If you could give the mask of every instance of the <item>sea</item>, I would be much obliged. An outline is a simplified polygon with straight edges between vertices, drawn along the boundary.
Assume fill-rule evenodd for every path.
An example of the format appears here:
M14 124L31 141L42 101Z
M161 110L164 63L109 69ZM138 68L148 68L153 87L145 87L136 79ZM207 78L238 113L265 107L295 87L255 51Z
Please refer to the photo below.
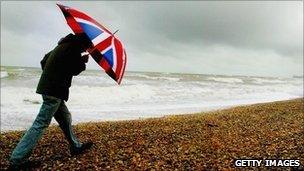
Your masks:
M70 96L66 104L72 114L73 124L84 122L128 120L148 118L177 114L186 114L232 107L233 106L275 101L292 99L297 98L303 98L303 76L296 76L287 78L275 77L233 76L225 75L185 74L175 73L132 72L126 72L121 85L119 85L109 77L101 70L86 70L78 76L73 78L72 88L70 88ZM31 125L39 111L42 101L41 95L35 93L41 72L41 68L13 67L7 67L1 66L1 132L12 130L19 130L28 129ZM56 124L54 118L51 124Z

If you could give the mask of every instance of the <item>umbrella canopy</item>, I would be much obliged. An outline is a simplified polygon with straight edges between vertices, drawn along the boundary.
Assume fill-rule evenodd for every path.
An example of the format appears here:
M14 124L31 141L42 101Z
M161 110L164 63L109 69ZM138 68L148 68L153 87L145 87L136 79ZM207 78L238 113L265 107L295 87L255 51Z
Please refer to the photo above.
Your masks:
M122 43L107 29L92 18L84 13L69 7L57 4L61 10L68 24L75 34L81 33L85 33L91 41L93 45L93 47L87 50L93 58L105 71L105 72L119 84L120 84L124 73L127 60L127 55Z

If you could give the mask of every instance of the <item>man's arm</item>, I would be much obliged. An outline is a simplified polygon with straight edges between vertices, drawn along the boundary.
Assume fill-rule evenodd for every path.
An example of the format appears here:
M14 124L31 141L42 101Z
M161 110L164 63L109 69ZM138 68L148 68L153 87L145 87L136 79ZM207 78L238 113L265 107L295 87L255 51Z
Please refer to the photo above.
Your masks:
M86 64L85 64L87 61L88 57L87 55L83 56L82 57L79 53L76 58L76 55L75 58L72 63L72 75L75 76L79 75L80 73L86 69Z
M40 62L42 70L44 69L46 62L50 55L52 51L48 52L47 55L46 53L44 57Z

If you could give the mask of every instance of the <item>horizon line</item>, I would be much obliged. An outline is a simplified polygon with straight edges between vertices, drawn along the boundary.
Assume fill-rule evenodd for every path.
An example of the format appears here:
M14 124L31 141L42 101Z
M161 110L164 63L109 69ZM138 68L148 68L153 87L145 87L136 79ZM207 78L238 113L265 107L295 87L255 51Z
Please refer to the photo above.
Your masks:
M222 76L227 76L232 77L236 76L241 77L264 77L281 78L289 78L300 77L304 77L304 73L303 75L299 75L283 76L268 76L254 75L250 75L232 74L214 74L208 73L196 73L178 72L168 72L162 71L156 72L158 71L145 71L127 70L124 72L140 72L153 73L157 73L174 74L180 74L197 75L205 75ZM25 66L7 65L1 65L0 63L0 67L17 67L30 68L41 69L40 67L30 66ZM104 71L101 69L85 69L88 71Z

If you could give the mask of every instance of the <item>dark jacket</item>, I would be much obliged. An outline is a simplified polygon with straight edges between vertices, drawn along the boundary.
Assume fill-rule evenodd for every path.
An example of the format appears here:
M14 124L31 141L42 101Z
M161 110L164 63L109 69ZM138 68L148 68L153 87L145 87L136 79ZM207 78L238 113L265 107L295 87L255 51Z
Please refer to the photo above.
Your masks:
M41 62L41 66L43 71L40 78L37 88L36 92L39 94L50 95L67 101L69 94L69 87L71 86L72 78L80 73L85 70L86 66L84 61L81 57L81 52L80 44L75 35L70 34L59 41L57 46L53 50L46 54Z

